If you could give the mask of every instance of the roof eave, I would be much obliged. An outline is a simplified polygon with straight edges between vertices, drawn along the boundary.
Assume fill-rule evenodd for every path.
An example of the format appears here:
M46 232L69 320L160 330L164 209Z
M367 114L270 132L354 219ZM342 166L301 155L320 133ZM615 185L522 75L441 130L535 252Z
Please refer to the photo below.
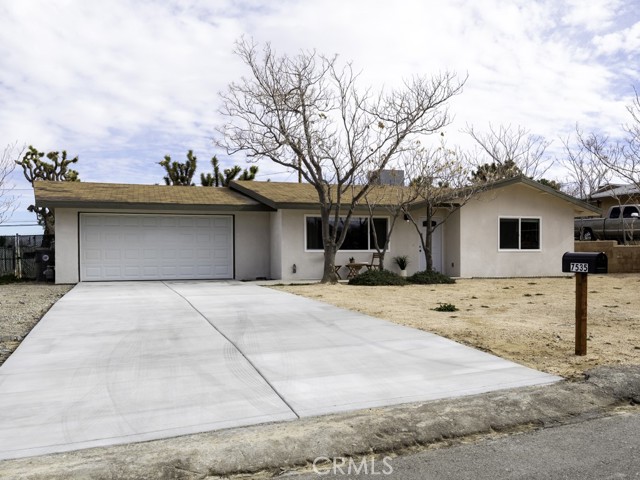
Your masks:
M520 176L498 181L490 184L488 190L504 187L520 183L565 201L573 205L576 213L597 215L601 214L600 209L581 200L554 189L529 178L524 176Z
M263 196L259 194L253 190L245 187L233 181L229 183L229 188L238 192L248 197L269 207L273 210L276 210L280 207L273 200Z
M482 191L485 192L518 184L522 184L539 191L544 194L548 194L573 205L575 213L587 216L600 215L600 209L572 196L563 193L524 176L519 176L511 178L499 180L486 185ZM410 208L419 208L426 205L426 201L422 200L412 204ZM451 201L448 205L458 205L455 201ZM451 200L456 200L453 194Z
M154 203L114 202L88 202L56 200L54 201L41 200L36 199L36 206L41 207L46 207L51 209L62 208L73 208L84 209L88 208L99 209L129 209L152 210L180 210L213 211L211 210L228 212L239 211L273 211L273 209L265 205L260 204L250 205L210 204Z

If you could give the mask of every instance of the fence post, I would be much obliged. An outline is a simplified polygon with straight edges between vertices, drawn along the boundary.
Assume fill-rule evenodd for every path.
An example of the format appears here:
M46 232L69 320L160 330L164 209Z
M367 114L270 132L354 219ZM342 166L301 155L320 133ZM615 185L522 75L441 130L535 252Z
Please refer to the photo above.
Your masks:
M19 251L20 245L20 241L19 236L17 233L15 236L14 260L15 270L15 274L14 272L15 277L19 279L21 278L20 257Z

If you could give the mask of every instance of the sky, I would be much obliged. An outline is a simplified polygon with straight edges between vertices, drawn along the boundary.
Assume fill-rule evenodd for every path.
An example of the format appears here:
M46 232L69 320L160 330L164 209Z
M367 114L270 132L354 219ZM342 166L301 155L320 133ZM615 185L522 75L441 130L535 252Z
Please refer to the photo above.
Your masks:
M455 119L446 129L447 138L456 143L466 142L462 130L469 124L482 131L490 125L519 125L552 141L548 153L561 156L561 139L579 128L615 136L629 119L626 109L636 88L640 90L640 0L398 0L394 2L373 0L194 1L190 0L0 0L0 145L32 145L41 151L66 150L70 156L79 156L77 167L82 181L161 184L164 170L157 164L167 153L175 160L183 160L189 148L198 156L199 173L210 171L210 158L216 154L224 167L248 164L240 154L231 158L214 145L217 125L221 124L219 92L249 72L233 52L234 42L244 35L260 43L269 42L278 53L294 54L313 49L328 55L338 54L341 61L352 61L364 86L379 88L399 85L405 77L451 71L468 77L463 93L453 99L449 108ZM11 176L16 211L0 229L0 235L39 233L35 220L25 207L34 201L31 187L17 168ZM260 163L258 180L296 181L296 174L266 160ZM555 167L551 176L561 179L563 172Z

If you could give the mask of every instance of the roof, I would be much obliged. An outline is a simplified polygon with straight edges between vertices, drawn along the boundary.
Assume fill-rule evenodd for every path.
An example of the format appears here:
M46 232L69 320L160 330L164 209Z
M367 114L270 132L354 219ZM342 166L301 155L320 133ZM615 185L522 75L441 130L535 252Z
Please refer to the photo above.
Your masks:
M36 181L34 185L34 190L36 205L54 208L58 207L127 208L134 208L138 207L164 209L180 209L186 207L193 209L242 210L270 210L265 205L237 192L225 187L207 187L150 185L74 182Z
M271 182L239 181L231 183L231 187L275 209L286 208L296 208L319 207L318 195L314 187L307 183ZM558 191L524 176L513 177L513 178L496 181L484 186L483 191L487 191L505 187L510 185L521 184L562 200L573 205L577 215L586 216L600 213L600 209L576 198ZM398 190L404 187L392 186L377 186L376 201L377 206L392 205L398 197ZM349 202L351 198L350 191L343 196L343 202ZM413 204L416 208L425 203L418 200ZM450 201L455 203L455 191Z
M308 183L274 182L238 181L234 181L229 184L231 188L248 196L275 209L280 208L300 208L306 206L310 206L315 207L319 206L318 194L313 185Z
M520 183L530 188L537 189L540 193L549 195L565 201L573 205L576 213L581 216L599 215L602 211L597 207L572 196L568 195L536 181L532 180L525 176L519 176L508 179L500 180L487 185L485 191L504 187Z
M78 182L61 182L39 181L34 184L36 205L50 207L135 208L179 209L239 211L243 210L266 211L277 209L302 209L319 207L318 195L313 185L306 183L244 181L231 182L230 187L210 187L147 185ZM565 194L525 177L521 176L498 181L485 186L484 191L502 188L510 185L521 184L572 204L577 215L586 216L600 213L600 209L576 198ZM376 206L392 205L397 202L398 194L405 187L391 186L377 186ZM351 202L352 190L348 189L342 196L342 203ZM417 207L424 203L418 201L413 205Z
M319 208L320 204L317 191L314 186L308 183L275 182L239 181L230 182L230 187L274 209L292 209ZM375 194L370 197L370 202L375 197L375 206L396 205L399 193L406 188L401 186L377 185L375 190L369 190ZM354 192L359 191L360 186L348 187L341 197L341 203L346 204L350 203ZM336 199L337 188L333 184L331 191L332 199ZM359 204L365 206L364 199Z
M628 185L609 185L602 188L597 192L591 195L590 198L594 199L611 198L622 196L639 195L640 191L636 185L632 184Z

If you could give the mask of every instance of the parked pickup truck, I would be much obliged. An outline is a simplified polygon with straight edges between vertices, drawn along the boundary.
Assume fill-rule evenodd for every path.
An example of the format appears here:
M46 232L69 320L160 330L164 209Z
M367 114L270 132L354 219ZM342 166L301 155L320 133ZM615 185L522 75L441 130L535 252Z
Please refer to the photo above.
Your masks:
M633 240L640 240L640 204L616 206L610 208L605 218L576 218L574 225L574 234L576 239L585 240L616 240L620 243Z

